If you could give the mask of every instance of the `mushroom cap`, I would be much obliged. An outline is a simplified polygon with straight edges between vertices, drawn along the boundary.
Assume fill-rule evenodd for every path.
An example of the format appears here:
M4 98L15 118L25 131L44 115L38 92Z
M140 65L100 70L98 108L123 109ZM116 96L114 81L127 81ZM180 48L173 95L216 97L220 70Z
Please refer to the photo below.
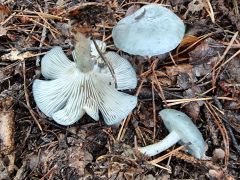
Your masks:
M90 45L92 60L93 58L97 59L99 58L101 59L99 54L95 46L93 41L90 41ZM98 40L95 40L96 43L99 49L102 53L105 53L106 49L106 43L102 41Z
M130 54L136 55L147 56L152 56L156 55L163 54L172 50L180 43L184 35L185 27L181 19L170 10L158 4L152 4L146 5L141 8L134 13L120 20L114 28L113 27L112 36L116 47Z
M187 146L188 150L188 152L197 158L200 159L204 156L205 152L205 144L202 135L198 129L193 123L191 119L184 113L173 109L164 109L159 112L159 114L169 132L175 131L181 138L180 144L184 144L191 143L191 144Z
M85 73L81 72L77 67L76 63L69 60L60 47L54 47L42 58L41 65L42 74L47 80L35 80L33 84L33 94L37 105L44 114L52 118L58 123L62 125L71 125L77 121L86 113L97 121L99 118L99 110L102 114L106 125L110 125L118 123L126 117L135 107L137 103L137 97L129 95L125 93L117 91L115 88L111 74L107 68L101 68L96 64L92 71ZM108 52L106 55L106 59L111 63L115 73L118 89L126 89L135 88L137 83L136 75L134 70L129 62L114 52Z

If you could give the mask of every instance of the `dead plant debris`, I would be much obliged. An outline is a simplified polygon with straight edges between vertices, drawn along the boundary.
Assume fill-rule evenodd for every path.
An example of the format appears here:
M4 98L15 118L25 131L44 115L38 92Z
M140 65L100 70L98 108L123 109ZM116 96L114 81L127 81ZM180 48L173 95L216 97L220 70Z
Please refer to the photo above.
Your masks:
M229 1L225 0L162 0L146 1L124 0L73 1L67 0L42 1L22 0L2 0L0 6L0 155L0 179L97 179L189 179L240 179L240 173L240 81L240 37L238 31L240 31L240 1L234 0ZM108 50L117 51L135 67L139 80L137 89L128 93L137 95L139 100L136 109L118 126L110 127L105 125L102 120L94 123L88 116L84 116L79 122L69 127L63 127L56 124L41 113L37 108L32 95L32 83L35 78L39 78L39 63L43 54L55 46L61 46L70 58L72 45L70 30L71 25L90 38L106 41ZM186 28L186 35L178 48L169 54L148 58L130 55L120 51L112 44L111 31L115 24L124 17L131 14L145 4L154 3L161 3L176 13L184 21ZM195 159L184 152L184 146L177 146L149 160L135 151L135 147L147 145L162 140L168 133L157 115L159 111L166 107L183 111L191 117L203 135L208 147L206 155L213 158L205 161Z

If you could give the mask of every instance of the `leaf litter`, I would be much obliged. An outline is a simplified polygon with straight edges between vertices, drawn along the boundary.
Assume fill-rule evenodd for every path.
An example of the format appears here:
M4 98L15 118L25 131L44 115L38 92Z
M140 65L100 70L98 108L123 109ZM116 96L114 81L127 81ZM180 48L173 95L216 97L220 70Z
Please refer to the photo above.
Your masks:
M234 0L229 2L220 0L182 1L162 1L164 5L174 11L180 18L184 19L187 30L185 37L177 49L164 56L158 56L146 59L142 57L129 55L123 52L119 52L121 56L127 58L136 69L139 80L137 89L128 93L138 95L139 101L137 107L120 126L109 127L104 125L103 121L93 122L88 116L84 116L78 123L68 127L59 126L41 114L36 107L33 99L31 87L33 80L39 76L39 68L36 62L36 57L40 57L48 50L57 45L63 47L67 55L70 55L72 45L69 33L69 24L72 24L87 36L106 41L108 50L117 51L111 38L111 31L114 25L127 14L131 14L144 4L161 1L137 2L133 1L99 1L95 2L65 1L42 1L37 3L31 1L21 0L19 1L3 1L0 7L0 91L0 102L6 106L6 99L11 99L11 105L0 109L0 114L10 114L3 121L9 123L11 128L0 132L0 136L8 139L0 142L1 153L0 160L0 179L175 179L236 179L240 177L239 171L240 113L239 89L240 75L239 36L236 32L239 28L239 2ZM184 147L175 147L152 159L148 159L140 155L135 151L135 147L149 144L162 140L168 133L161 120L155 115L165 107L170 107L187 113L193 120L203 135L208 147L207 154L213 160L205 161L197 160L183 151ZM0 125L3 123L1 115ZM13 120L15 125L11 124Z

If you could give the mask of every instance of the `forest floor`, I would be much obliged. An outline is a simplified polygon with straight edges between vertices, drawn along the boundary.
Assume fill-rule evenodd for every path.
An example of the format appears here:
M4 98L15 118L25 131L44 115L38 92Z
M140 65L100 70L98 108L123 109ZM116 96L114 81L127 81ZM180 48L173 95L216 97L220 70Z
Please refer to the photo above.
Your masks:
M140 1L124 0L96 1L64 0L52 1L44 0L40 1L24 0L1 0L0 11L0 156L0 179L12 179L16 180L29 179L128 179L162 180L169 179L240 179L240 171L240 56L240 0L170 0ZM96 122L86 115L78 122L68 127L60 126L40 112L35 103L32 92L32 84L35 79L39 78L43 79L40 72L40 62L43 55L54 46L61 46L70 58L72 47L72 38L69 32L71 24L88 37L105 41L109 50L116 51L130 62L136 70L139 84L135 90L126 90L127 93L138 96L138 104L131 114L118 126L106 126L102 119ZM114 45L111 36L112 29L116 23L128 14L132 13L145 4L156 3L162 4L173 11L183 20L186 27L185 37L177 48L168 55L149 58L135 56L119 51ZM172 108L186 113L197 126L202 134L207 145L206 155L212 158L208 160L198 160L184 151L184 146L177 145L151 158L147 158L139 154L136 150L136 146L143 146L157 142L167 136L168 132L158 114L160 110L165 108Z

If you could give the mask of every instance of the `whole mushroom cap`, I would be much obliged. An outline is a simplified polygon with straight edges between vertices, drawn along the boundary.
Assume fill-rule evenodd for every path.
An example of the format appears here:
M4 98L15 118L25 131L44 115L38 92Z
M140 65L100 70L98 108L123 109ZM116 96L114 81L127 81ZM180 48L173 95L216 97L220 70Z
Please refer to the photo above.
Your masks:
M188 150L188 152L199 159L203 157L205 152L205 144L202 135L198 129L193 123L191 119L185 114L179 111L172 109L165 109L161 111L160 110L159 114L169 132L175 131L181 138L180 144L184 144L191 143L191 144L187 146Z
M185 27L181 19L170 10L158 4L152 4L146 5L141 8L131 15L128 16L119 21L115 27L113 28L112 35L115 45L120 49L130 54L136 55L147 56L152 56L156 55L163 54L172 50L180 43L184 35Z
M61 47L55 47L46 53L41 62L41 71L46 80L42 80L36 79L33 83L33 95L38 108L46 115L59 124L64 125L71 125L77 121L86 113L95 120L99 121L99 113L100 111L106 124L109 125L116 124L123 120L135 107L137 103L137 97L119 91L117 90L131 89L136 87L137 83L136 73L130 63L115 52L103 52L106 59L111 65L115 73L117 88L115 88L115 83L108 67L102 63L99 66L100 59L98 53L94 48L88 50L90 44L89 40L84 37L75 47L73 54L73 58L75 61L73 62L67 57ZM101 50L105 50L106 45L103 42L97 41L100 46ZM86 66L77 66L79 65L88 65ZM80 60L81 64L77 64Z

